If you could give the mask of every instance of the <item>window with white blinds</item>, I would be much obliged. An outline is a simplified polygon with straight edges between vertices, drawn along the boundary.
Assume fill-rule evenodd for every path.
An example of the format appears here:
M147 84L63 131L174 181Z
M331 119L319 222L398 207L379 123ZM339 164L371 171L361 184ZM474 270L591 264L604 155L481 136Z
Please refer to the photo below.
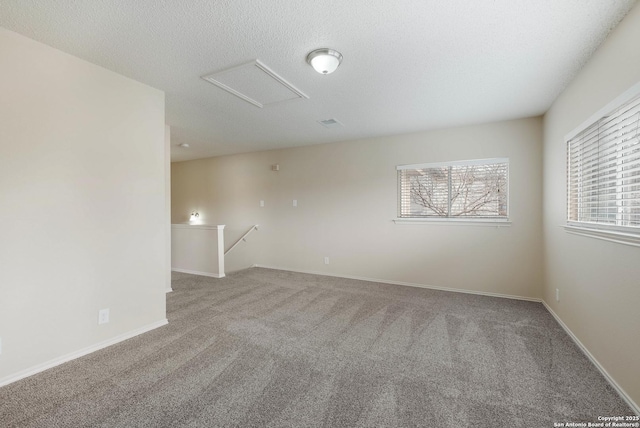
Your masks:
M598 118L575 136L567 140L568 204L568 226L575 226L640 234L640 96L637 95L629 101Z
M405 218L500 219L508 219L508 185L509 163L507 158L488 159L427 164L405 165L397 167L399 188L399 218Z

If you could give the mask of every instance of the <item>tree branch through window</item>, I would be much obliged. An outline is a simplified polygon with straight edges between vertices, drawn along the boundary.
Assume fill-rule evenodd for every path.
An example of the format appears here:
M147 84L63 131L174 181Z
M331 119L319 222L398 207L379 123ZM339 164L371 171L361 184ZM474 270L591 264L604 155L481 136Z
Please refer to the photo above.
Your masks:
M508 159L497 159L487 163L480 161L457 162L449 164L429 164L398 167L400 186L400 217L482 217L507 217L508 191Z

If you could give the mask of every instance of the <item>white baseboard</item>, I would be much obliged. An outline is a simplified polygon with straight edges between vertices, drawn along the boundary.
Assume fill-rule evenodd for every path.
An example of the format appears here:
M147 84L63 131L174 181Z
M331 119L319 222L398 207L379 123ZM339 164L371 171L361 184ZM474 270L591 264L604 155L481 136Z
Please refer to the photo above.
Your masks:
M182 269L175 268L171 268L173 272L177 272L191 274L195 275L211 277L216 278L221 278L225 277L225 274L217 274L206 272L195 271Z
M4 386L19 380L36 374L59 365L73 360L99 350L139 335L168 324L168 320L165 319L120 335L110 339L54 359L0 379L0 387Z
M495 293L471 290L442 287L422 284L405 282L380 279L355 276L329 273L325 272L309 271L269 266L256 264L253 267L301 273L325 276L359 280L364 281L406 286L444 291L455 292L461 293L504 298L536 302L540 303L543 299L497 293Z
M601 373L610 384L617 392L625 402L629 405L636 415L640 415L640 408L622 388L618 384L613 378L599 362L589 351L586 347L552 309L543 299L542 302L545 307L558 323L565 331L579 348L587 357L591 362Z

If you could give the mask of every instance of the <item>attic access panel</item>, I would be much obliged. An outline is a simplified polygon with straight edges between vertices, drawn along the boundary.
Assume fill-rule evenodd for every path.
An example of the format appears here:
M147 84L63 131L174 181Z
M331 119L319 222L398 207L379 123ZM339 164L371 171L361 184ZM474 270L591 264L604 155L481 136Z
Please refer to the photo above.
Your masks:
M275 103L302 98L308 99L309 97L301 91L296 88L265 65L257 60L211 74L202 76L203 79L240 98L260 108Z

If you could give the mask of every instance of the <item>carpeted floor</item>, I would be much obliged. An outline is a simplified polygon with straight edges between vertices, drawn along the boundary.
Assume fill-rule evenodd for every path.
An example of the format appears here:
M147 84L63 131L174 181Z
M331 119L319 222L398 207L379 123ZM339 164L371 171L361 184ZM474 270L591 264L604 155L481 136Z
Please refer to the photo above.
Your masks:
M554 427L553 422L595 421L597 416L628 415L633 414L540 303L520 301L254 268L217 279L174 273L173 289L167 297L169 325L7 386L0 389L0 427L446 427Z

